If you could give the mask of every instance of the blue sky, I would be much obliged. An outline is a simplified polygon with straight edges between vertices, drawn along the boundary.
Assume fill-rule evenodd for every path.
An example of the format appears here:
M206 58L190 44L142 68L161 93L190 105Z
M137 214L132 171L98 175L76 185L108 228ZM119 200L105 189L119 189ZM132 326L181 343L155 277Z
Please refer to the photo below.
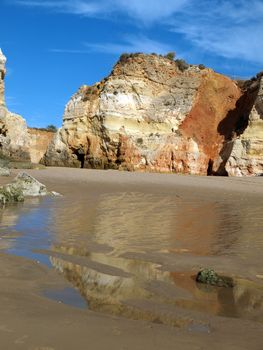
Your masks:
M8 59L6 83L6 96L9 109L22 115L30 126L44 127L49 124L61 125L64 106L74 92L83 84L91 85L109 74L120 54L124 52L150 52L164 53L175 50L178 58L183 58L191 63L202 63L224 74L240 77L251 77L263 69L263 0L134 0L0 0L0 46Z

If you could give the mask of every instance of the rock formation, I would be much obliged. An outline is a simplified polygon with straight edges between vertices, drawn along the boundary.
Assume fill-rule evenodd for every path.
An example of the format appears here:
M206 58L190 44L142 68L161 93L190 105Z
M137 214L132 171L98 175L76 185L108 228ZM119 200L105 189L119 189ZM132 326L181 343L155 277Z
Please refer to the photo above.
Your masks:
M257 77L246 83L246 89L239 107L240 125L239 133L229 142L225 146L224 152L226 153L225 159L227 159L225 169L230 176L255 175L263 175L263 73L257 75Z
M19 116L8 111L4 99L5 56L0 51L0 152L2 156L21 161L42 162L47 165L109 169L169 172L205 175L210 174L238 176L263 174L263 78L261 74L249 81L240 84L201 65L197 66L187 64L181 61L153 54L149 55L140 54L122 55L109 76L93 86L82 86L70 100L65 109L62 128L55 135L36 129L28 129L25 120Z
M26 173L22 172L17 175L13 182L4 186L0 186L0 203L4 205L11 202L23 202L25 197L31 197L44 196L48 194L46 186L41 183L30 175Z
M6 70L5 68L6 58L0 49L0 151L2 156L11 158L16 159L26 160L30 160L29 153L27 147L28 141L26 121L20 116L12 113L8 111L5 104L4 87L4 81Z
M226 141L230 138L238 122L238 116L233 113L237 102L242 95L242 91L234 81L201 66L181 66L179 61L174 61L162 56L152 55L135 54L123 56L118 61L109 77L91 87L83 85L79 90L70 100L66 107L62 126L51 143L43 160L46 165L137 170L186 173L191 174L203 174L220 172L223 160L219 156Z
M29 146L29 152L31 160L31 162L35 163L39 163L42 158L47 150L48 146L52 140L54 136L54 132L49 131L44 129L32 128L28 128Z
M9 111L6 106L5 101L5 96L4 81L6 70L5 65L7 61L0 48L0 157L2 157L17 161L30 162L38 163L45 153L48 145L53 135L53 133L36 129L28 129L26 122L22 117Z
M5 105L4 92L4 79L6 72L5 66L6 62L6 58L3 54L1 48L0 50L0 106L1 106Z

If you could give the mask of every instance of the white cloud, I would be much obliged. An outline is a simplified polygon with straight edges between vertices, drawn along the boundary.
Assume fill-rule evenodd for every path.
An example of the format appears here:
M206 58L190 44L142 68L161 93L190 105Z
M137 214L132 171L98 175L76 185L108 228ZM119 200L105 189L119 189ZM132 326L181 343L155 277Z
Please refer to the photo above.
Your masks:
M97 51L107 53L116 54L120 54L125 52L129 53L136 52L153 53L153 52L157 53L162 54L166 53L172 50L172 46L153 40L143 36L128 35L124 37L123 43L95 43L97 44L91 43L87 43L84 45L92 51Z
M173 17L171 16L185 7L190 0L154 0L150 1L144 0L134 0L130 1L124 0L113 0L115 7L124 13L126 13L131 17L139 20L143 22L150 22L159 21L165 18Z
M30 7L34 7L52 9L56 11L86 16L103 15L111 13L120 13L136 19L142 22L151 22L158 21L161 19L171 17L176 12L189 2L189 0L152 0L150 4L148 0L134 0L130 1L124 0L103 0L99 1L89 0L61 0L63 1L56 0L52 1L40 0L15 0L16 4Z
M48 50L54 53L82 54L86 54L94 52L101 52L111 54L121 54L125 52L130 53L138 52L149 53L153 53L164 54L174 49L170 45L153 40L145 36L141 35L138 36L134 35L125 35L120 43L107 42L99 43L85 43L83 49L64 49L56 48Z
M242 1L215 1L201 0L193 12L190 8L184 10L184 16L175 18L169 22L174 32L183 34L188 41L203 50L230 59L240 59L263 64L263 50L261 49L263 44L263 4L260 0Z
M117 19L119 16L111 16L113 13L132 20L135 27L142 24L150 25L156 23L163 25L163 30L168 29L182 36L185 40L180 40L177 45L181 43L184 50L189 50L194 47L206 52L229 59L237 59L263 65L263 20L263 0L257 0L164 0L96 0L53 0L14 0L18 5L31 6L62 12L85 16L91 16ZM105 46L100 44L88 44L89 49L96 50L104 49L110 52L135 51L147 51L167 51L167 46L144 38L141 42L136 43L130 38L127 43L121 44L110 43Z
M89 53L89 51L84 49L69 49L51 48L53 49L49 49L48 51L54 53L59 53L76 54L84 54Z
M74 15L93 16L102 12L103 8L102 8L101 4L96 4L95 2L74 0L65 0L61 1L57 0L52 1L28 0L17 0L14 2L18 5L30 7L36 7L40 8L53 10L58 12L76 14Z

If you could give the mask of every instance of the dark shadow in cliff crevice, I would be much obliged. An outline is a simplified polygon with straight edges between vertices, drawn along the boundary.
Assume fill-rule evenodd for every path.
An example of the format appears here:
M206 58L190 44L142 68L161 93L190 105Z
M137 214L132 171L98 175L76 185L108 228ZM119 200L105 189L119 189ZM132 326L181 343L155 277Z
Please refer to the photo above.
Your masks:
M214 161L211 159L209 159L207 171L207 176L210 176L214 175L213 167Z
M85 158L84 154L80 154L79 156L78 154L78 159L80 162L81 168L83 169L84 168Z
M228 176L228 173L225 168L227 162L232 152L234 143L232 142L234 141L225 141L221 150L219 154L222 160L222 161L217 170L215 172L214 170L214 175L219 176Z
M76 149L78 150L74 150L73 153L74 154L77 156L77 160L79 161L80 167L81 168L83 169L85 164L85 154L83 150L81 149Z

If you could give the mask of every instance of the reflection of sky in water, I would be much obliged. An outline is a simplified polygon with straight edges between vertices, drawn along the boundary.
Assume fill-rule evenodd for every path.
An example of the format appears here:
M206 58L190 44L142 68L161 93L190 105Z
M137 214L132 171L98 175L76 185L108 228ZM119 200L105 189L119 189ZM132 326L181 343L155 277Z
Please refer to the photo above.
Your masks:
M82 298L80 296L77 290L73 288L66 288L62 289L53 289L47 290L43 292L43 295L49 298L50 299L69 305L79 308L83 309L87 307L87 302Z
M164 252L168 254L189 252L193 255L216 255L241 256L247 260L248 266L262 262L263 235L261 233L262 222L261 215L263 205L260 200L256 201L236 197L213 200L205 199L200 195L177 195L173 193L116 192L99 194L82 191L82 195L73 191L63 198L55 198L49 197L26 201L23 205L6 208L0 215L1 222L0 237L8 244L0 244L7 253L35 260L50 267L52 265L77 287L84 296L98 300L100 296L103 304L108 298L115 303L132 296L144 299L152 298L152 293L158 293L157 299L166 300L154 283L172 284L169 272L161 272L155 264L120 257L127 252ZM61 300L68 304L83 302L71 291L47 291L45 295L56 300ZM207 301L206 294L196 288L195 282L185 286L185 276L181 281L177 275L175 285L193 293L195 299L201 298L206 305ZM125 277L107 273L103 265L130 273L131 277ZM181 306L193 309L204 308L203 304L195 301L188 302L183 301ZM93 242L100 246L111 246L112 250L96 254L93 250ZM222 308L216 294L212 302L215 313L220 313ZM12 237L4 234L13 231L20 234ZM46 254L35 253L36 249L47 250ZM151 290L147 290L145 282L151 283Z

